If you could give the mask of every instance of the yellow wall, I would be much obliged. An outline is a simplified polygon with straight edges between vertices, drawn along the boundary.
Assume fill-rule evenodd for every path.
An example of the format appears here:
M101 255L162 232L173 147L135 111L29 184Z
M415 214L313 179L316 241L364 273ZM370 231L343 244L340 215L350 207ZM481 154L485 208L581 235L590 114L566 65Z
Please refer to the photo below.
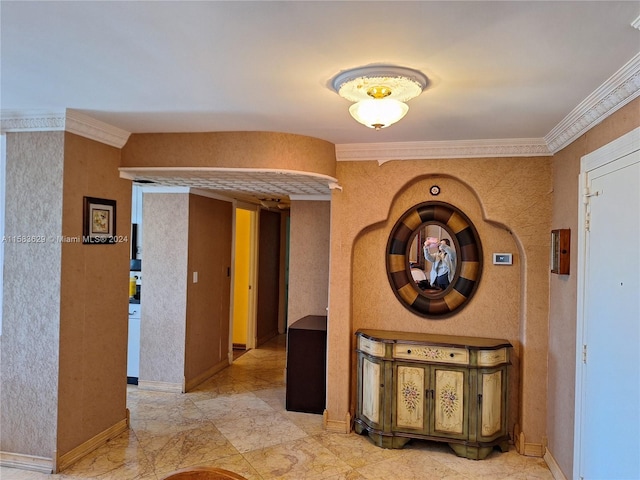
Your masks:
M234 305L233 328L233 344L247 345L247 328L249 311L248 307L249 303L249 288L250 282L249 277L250 269L251 211L237 208L236 211L236 222L235 226L236 230L235 246L234 273Z

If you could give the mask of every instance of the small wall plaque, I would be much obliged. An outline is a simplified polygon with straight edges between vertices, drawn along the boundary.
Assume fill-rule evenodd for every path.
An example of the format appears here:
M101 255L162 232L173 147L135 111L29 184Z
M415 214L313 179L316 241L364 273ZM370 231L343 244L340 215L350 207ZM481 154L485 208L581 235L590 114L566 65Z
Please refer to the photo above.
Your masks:
M551 231L551 272L557 274L564 275L570 273L570 229L557 229Z

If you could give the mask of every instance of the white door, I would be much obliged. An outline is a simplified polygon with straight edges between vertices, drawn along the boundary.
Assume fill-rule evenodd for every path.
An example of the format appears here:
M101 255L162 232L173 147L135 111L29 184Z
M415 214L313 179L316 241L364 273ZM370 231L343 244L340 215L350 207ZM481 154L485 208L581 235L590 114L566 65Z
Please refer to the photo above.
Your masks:
M576 430L577 478L588 480L602 479L619 480L640 478L640 290L640 152L634 151L587 172L588 204L585 214L584 257L584 277L582 339L578 338L577 348L581 351L582 360L578 365L577 404L578 426Z

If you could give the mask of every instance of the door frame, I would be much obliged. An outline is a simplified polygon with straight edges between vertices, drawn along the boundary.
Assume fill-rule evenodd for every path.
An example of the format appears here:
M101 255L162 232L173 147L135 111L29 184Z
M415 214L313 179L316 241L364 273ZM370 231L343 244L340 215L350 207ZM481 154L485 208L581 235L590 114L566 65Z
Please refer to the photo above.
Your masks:
M615 161L640 149L640 126L581 158L579 179L578 218L577 289L576 344L575 395L574 434L573 478L580 478L583 453L589 453L582 451L582 424L584 397L584 372L583 353L585 321L585 301L587 246L586 225L587 217L589 173L602 166Z

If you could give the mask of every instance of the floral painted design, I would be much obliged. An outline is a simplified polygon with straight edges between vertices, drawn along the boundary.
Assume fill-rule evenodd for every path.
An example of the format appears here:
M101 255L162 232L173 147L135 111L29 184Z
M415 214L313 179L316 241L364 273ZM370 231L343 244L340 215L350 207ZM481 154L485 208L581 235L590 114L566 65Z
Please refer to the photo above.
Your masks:
M459 403L459 399L454 388L450 385L445 385L440 392L440 402L442 410L447 417L451 418L454 412L458 409Z
M411 412L415 411L417 407L420 400L420 392L416 385L413 381L409 381L404 383L402 387L402 395L405 406Z
M444 358L444 353L441 349L435 348L425 347L416 350L416 354L432 360L440 360Z

